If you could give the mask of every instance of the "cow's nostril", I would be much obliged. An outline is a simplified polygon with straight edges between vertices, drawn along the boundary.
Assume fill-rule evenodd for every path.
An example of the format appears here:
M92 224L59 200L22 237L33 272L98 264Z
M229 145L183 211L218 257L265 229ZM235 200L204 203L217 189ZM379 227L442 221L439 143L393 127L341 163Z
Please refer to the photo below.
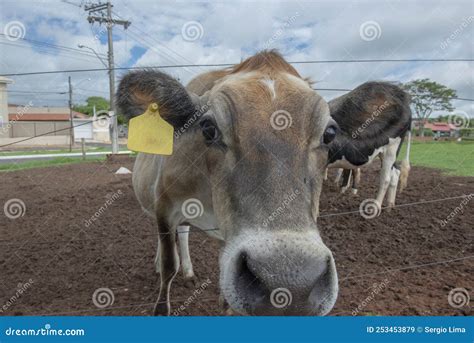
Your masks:
M252 269L249 265L249 256L244 252L242 252L237 263L236 283L237 292L241 294L245 294L248 298L250 302L254 304L262 302L268 292L265 286L259 277Z
M248 257L246 253L241 253L240 256L238 263L237 270L238 275L239 279L243 282L251 282L255 276L254 275L250 269L248 265Z
M249 286L252 283L256 282L257 279L258 281L258 276L253 272L249 266L249 258L247 254L245 253L241 253L240 256L238 264L237 274L239 279L239 284L240 282L243 286L245 285Z

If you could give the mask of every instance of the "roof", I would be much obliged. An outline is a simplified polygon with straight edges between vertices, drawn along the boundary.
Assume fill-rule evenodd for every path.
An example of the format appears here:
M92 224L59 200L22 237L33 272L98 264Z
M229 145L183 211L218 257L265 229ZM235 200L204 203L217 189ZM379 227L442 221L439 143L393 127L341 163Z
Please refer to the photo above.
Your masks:
M7 78L2 76L0 76L0 83L6 84L13 83L13 80Z
M456 130L459 128L454 125L449 123L438 122L434 122L436 123L426 123L424 126L425 128L430 129L433 131L448 132L453 131L451 130Z
M9 120L12 121L70 121L70 116L69 112L65 113L40 113L42 112L32 113L26 111L26 113L19 113L17 112L9 113ZM73 111L73 118L80 118L82 119L91 118L87 115L79 112Z

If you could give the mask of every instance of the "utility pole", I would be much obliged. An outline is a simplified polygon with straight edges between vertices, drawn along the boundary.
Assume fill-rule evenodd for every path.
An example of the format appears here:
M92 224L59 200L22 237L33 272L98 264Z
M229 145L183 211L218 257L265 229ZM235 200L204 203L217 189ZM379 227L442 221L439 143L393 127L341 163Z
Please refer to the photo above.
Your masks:
M109 0L105 3L99 3L90 5L85 7L85 10L89 12L89 16L87 18L89 23L99 22L100 24L105 23L107 29L108 41L108 65L109 79L110 101L111 136L112 144L112 153L115 154L119 152L118 137L118 123L115 108L115 72L113 48L113 25L122 25L126 29L131 25L130 21L114 19L112 15L112 8L113 6ZM97 13L101 16L94 16L93 13Z
M70 138L69 151L72 152L72 147L74 143L74 136L73 117L73 111L72 106L73 108L72 99L72 89L71 76L68 77L69 91L69 97L70 123Z

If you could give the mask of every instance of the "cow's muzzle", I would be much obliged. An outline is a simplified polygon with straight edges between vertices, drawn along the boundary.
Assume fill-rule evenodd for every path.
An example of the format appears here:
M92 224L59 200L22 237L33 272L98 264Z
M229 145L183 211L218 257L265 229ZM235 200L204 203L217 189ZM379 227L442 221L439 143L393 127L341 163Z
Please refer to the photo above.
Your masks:
M334 260L331 252L322 242L317 232L292 232L288 231L268 232L261 233L257 231L241 235L228 244L221 257L220 263L221 271L220 281L222 293L232 308L241 314L258 315L326 315L332 308L336 300L338 291L337 275Z

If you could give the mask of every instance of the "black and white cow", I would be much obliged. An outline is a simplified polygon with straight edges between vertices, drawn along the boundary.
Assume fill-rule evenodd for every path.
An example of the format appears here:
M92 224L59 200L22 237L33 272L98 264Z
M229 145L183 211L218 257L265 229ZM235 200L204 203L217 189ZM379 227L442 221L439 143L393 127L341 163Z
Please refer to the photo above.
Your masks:
M330 146L329 157L329 168L339 168L337 182L342 178L341 184L343 193L352 183L352 192L356 194L360 175L360 167L370 164L378 156L381 160L380 183L375 201L380 211L386 194L387 194L388 208L394 207L397 187L400 180L400 192L406 187L409 170L409 157L411 134L410 129L412 117L410 106L410 96L399 87L391 83L385 82L367 82L350 92L328 102L332 118L338 123L340 129ZM408 133L408 144L406 157L399 166L396 162L404 138Z

